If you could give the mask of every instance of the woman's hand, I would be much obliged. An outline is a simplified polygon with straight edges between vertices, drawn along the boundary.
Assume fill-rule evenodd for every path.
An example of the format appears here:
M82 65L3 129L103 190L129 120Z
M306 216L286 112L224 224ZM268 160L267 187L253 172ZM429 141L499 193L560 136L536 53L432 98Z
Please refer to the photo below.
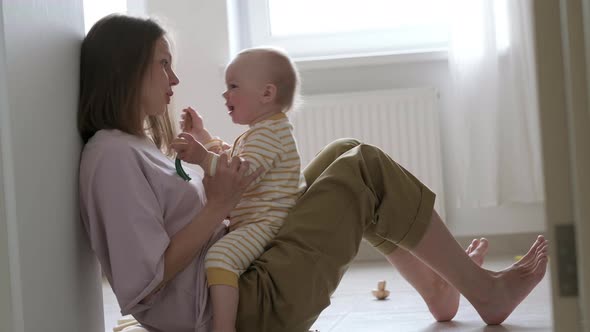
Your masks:
M228 158L226 154L222 154L217 165L215 176L205 176L203 182L206 192L208 203L216 207L217 209L226 210L227 215L238 203L242 195L253 181L257 179L264 170L262 167L253 172L249 175L246 175L250 167L249 161L243 161L238 157L233 157L229 163Z
M170 145L171 148L177 152L177 158L181 160L189 163L201 165L201 164L205 159L208 152L203 145L197 142L193 136L187 133L180 133L178 137L174 139Z
M202 144L204 144L212 138L208 131L204 128L204 124L202 116L196 111L190 107L189 107L182 110L180 126L183 132L189 133L193 135L196 139L196 140Z

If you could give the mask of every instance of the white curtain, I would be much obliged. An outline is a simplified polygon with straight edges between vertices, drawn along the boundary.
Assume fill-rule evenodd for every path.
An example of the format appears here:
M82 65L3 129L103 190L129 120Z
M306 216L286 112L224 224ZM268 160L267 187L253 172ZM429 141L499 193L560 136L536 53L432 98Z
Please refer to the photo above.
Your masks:
M540 144L532 27L532 0L453 0L451 43L449 54L449 63L452 80L452 94L449 114L452 137L451 165L459 194L455 199L457 207L487 207L515 203L539 202L544 200L540 150Z

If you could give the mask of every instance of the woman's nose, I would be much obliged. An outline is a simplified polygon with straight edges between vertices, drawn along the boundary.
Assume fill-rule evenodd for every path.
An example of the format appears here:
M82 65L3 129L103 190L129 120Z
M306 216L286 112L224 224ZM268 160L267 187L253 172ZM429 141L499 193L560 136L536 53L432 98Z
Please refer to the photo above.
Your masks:
M179 79L175 72L172 72L170 76L170 85L173 86L178 85L179 83Z

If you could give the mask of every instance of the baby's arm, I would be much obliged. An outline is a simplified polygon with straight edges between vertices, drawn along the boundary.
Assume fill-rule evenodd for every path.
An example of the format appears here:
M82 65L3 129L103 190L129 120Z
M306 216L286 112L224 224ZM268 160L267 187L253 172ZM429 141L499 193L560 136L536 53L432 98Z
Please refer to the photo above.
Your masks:
M231 149L231 145L225 142L218 137L212 137L210 140L204 143L204 147L208 150L217 154L220 154Z
M245 136L244 141L237 154L242 160L247 160L249 163L249 170L247 174L250 174L256 170L263 169L261 175L256 179L254 183L258 183L266 173L276 165L276 163L284 152L280 138L269 128L265 127L260 127L254 129Z
M177 154L177 158L183 161L201 166L205 172L206 175L214 176L217 167L217 163L220 158L220 154L210 151L197 141L193 135L183 132L174 139L170 146L171 148L175 150ZM226 152L220 150L221 154L225 154Z
M204 128L204 124L202 116L196 111L190 107L189 107L182 110L180 125L181 131L191 134L199 143L204 144L212 139L212 137L208 131L208 130Z
M206 149L215 153L219 154L223 151L231 149L231 145L225 142L218 137L213 137L204 126L203 118L199 113L190 107L183 109L181 116L180 126L183 131L189 133L200 143L205 146Z
M206 162L208 154L212 154L200 143L190 134L184 132L180 134L176 137L169 146L177 152L177 158L186 162L203 166L203 163Z

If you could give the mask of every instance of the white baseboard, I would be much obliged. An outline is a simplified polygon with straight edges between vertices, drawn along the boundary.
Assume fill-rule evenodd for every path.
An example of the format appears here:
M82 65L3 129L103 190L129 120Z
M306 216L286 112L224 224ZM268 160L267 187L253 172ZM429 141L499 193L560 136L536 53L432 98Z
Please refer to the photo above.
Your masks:
M491 256L509 256L524 255L539 234L544 235L543 231L530 233L498 234L486 235L485 238L489 240L490 244L488 255ZM372 261L385 261L385 258L366 241L362 241L357 255L353 262ZM481 235L477 236L460 236L455 238L462 248L466 248L473 239L481 237Z
M447 225L452 234L456 236L481 236L505 234L526 233L536 233L545 231L545 212L543 203L532 203L530 204L515 204L496 207L482 208L447 208L447 216L448 220Z

